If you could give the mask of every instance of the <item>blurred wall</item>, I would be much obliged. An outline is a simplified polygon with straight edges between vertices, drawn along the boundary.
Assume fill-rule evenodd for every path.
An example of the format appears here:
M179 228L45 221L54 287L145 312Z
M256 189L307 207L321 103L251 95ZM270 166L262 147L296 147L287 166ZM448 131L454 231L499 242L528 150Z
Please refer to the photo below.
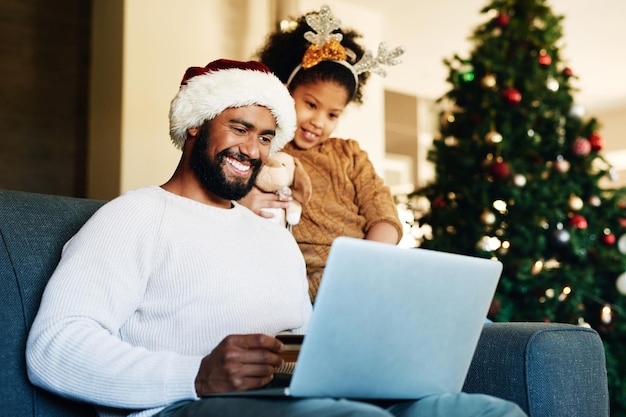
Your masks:
M35 0L3 0L0 4L0 125L0 188L64 195L84 196L86 192L86 163L90 22L91 2L87 0L66 0L62 2L43 2Z

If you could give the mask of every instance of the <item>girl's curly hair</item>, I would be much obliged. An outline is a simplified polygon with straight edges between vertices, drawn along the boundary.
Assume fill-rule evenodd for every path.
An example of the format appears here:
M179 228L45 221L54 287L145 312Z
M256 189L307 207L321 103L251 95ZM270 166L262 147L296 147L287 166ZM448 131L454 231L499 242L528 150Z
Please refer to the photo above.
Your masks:
M269 34L266 43L255 53L255 58L267 66L282 82L286 83L293 70L299 65L310 42L304 38L304 33L313 29L307 24L304 15L296 20L295 28L285 31L279 29ZM320 81L328 81L336 83L345 87L352 103L362 104L363 100L362 90L369 76L368 71L358 75L359 82L357 86L353 73L347 68L332 61L325 60L307 69L301 68L288 86L291 92L299 85ZM359 61L366 51L357 41L363 36L352 29L337 29L333 33L342 33L341 45L345 48L351 50L356 56L355 60L348 59L352 65Z

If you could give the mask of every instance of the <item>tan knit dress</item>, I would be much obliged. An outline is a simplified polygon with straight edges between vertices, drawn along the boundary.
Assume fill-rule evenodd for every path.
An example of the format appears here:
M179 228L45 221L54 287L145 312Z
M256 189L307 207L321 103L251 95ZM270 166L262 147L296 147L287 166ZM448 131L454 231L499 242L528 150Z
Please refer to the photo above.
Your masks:
M293 227L293 233L305 258L309 283L309 293L313 302L315 298L332 242L338 236L364 238L369 229L378 222L388 222L397 228L399 239L403 233L397 210L389 189L377 174L366 152L360 148L357 140L330 138L314 148L303 150L297 149L292 142L288 143L283 150L300 160L311 179L313 191L310 201L304 206L300 222Z

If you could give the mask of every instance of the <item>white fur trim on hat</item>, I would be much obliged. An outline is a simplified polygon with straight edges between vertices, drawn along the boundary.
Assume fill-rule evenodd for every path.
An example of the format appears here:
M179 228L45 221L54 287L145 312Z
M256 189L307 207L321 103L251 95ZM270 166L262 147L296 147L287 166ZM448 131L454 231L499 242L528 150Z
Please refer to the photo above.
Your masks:
M269 108L277 123L276 134L270 145L270 155L282 148L285 144L293 138L296 126L296 117L294 101L287 89L277 77L270 73L253 70L234 68L211 71L192 77L181 88L171 103L169 116L170 122L170 136L177 148L182 149L186 139L188 129L200 127L206 121L211 120L226 109L252 105L259 105Z

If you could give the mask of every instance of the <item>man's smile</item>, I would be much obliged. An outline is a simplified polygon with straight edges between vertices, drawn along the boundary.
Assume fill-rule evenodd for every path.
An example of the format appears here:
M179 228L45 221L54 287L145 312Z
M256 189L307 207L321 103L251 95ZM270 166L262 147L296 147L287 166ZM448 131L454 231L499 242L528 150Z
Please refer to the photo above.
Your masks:
M224 159L227 164L233 168L233 170L234 170L242 175L246 175L250 171L251 167L249 164L245 164L238 160L232 157L228 156L227 155Z

